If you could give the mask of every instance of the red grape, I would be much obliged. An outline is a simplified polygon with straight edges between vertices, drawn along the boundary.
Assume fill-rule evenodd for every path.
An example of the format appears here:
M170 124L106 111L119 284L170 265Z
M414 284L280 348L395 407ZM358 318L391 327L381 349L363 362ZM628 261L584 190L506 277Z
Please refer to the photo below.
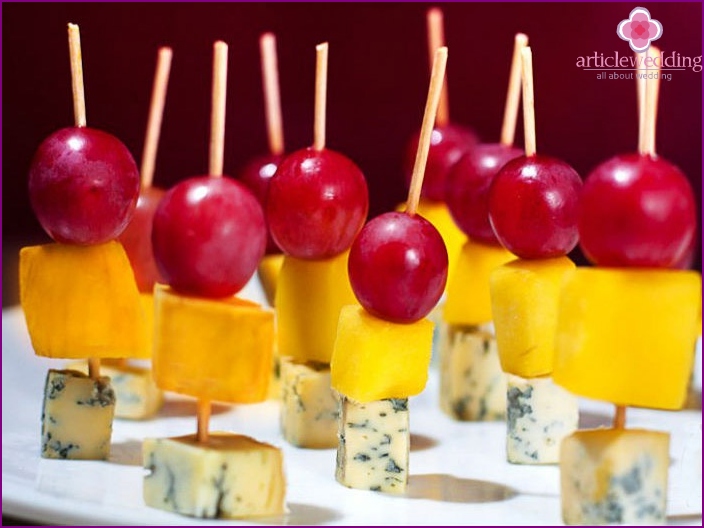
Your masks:
M263 209L266 210L266 206L270 182L283 158L282 155L269 154L255 158L245 165L238 177L255 195ZM271 254L280 253L281 251L267 228L267 237L266 254Z
M397 212L390 212L381 215L368 222L356 238L350 251L348 266L350 283L357 299L364 308L377 317L397 323L410 323L425 317L434 307L442 295L447 278L448 268L448 255L442 237L434 226L421 216Z
M460 158L464 154L475 146L478 140L476 135L471 129L455 125L448 125L441 127L435 127L432 132L422 190L422 197L441 202L445 200L446 178L451 168ZM410 186L411 177L419 142L420 130L411 139L406 148L404 156L404 173L407 187Z
M141 292L152 293L155 282L164 283L164 279L157 268L153 253L151 235L154 215L159 204L165 193L163 189L151 186L142 189L139 196L133 217L118 239L122 244L130 261L138 287Z
M694 243L696 228L696 206L693 192L685 175L675 166L662 158L645 156L634 153L613 157L595 168L585 181L579 217L580 244L586 256L592 263L605 266L672 267L679 265L685 258L687 252Z
M29 195L32 207L40 223L46 232L58 242L83 245L103 243L116 238L125 228L130 219L136 204L140 187L139 172L132 156L124 144L111 134L95 129L84 127L70 127L56 131L44 140L35 153L29 171Z
M575 247L578 241L577 216L582 182L577 172L568 164L558 159L545 156L536 155L530 157L522 156L507 162L494 178L489 191L489 219L497 237L501 244L517 256L526 259L549 258L565 255Z
M266 212L271 232L275 241L285 253L301 259L324 259L340 254L348 248L365 222L369 205L367 185L361 170L348 158L337 152L328 149L318 150L307 148L290 154L281 163L270 183Z
M262 209L254 195L242 184L228 177L197 176L184 180L169 190L161 200L154 217L152 235L154 255L158 267L168 284L181 293L216 298L229 296L238 292L252 276L264 254L266 239L266 228Z
M499 243L489 221L488 210L488 198L490 185L497 172L510 160L523 155L523 150L501 144L479 144L463 156L459 160L451 169L447 177L445 200L456 224L467 236L482 242L493 244Z

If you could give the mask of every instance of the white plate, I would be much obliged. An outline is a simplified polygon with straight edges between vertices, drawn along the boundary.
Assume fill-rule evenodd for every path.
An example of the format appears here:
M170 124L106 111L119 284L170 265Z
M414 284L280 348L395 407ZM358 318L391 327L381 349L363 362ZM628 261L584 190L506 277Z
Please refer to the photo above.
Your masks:
M505 424L501 423L458 423L446 417L438 410L436 374L433 370L426 392L411 401L412 446L409 491L402 497L345 488L334 481L335 450L302 450L288 445L278 431L278 405L274 402L246 406L216 407L210 428L240 432L283 447L288 484L287 501L290 512L286 517L268 519L256 524L332 525L561 525L558 468L510 465L504 459ZM71 461L42 459L39 455L40 419L44 378L48 368L56 368L64 362L34 356L20 309L3 310L2 323L2 514L16 516L40 523L79 525L164 525L249 524L244 522L197 520L146 507L142 499L141 441L146 437L172 436L195 432L194 403L171 398L157 418L147 422L114 421L111 455L109 461ZM628 415L628 425L672 432L668 520L670 524L702 525L701 413L692 411L673 413L631 409ZM609 423L612 407L585 400L582 404L584 426L592 426ZM251 297L259 298L260 290L249 291Z

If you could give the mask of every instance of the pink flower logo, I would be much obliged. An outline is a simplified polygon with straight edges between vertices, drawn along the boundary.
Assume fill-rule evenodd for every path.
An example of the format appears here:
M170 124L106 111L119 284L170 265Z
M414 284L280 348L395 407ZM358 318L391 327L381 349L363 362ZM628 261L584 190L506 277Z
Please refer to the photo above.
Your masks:
M629 42L631 49L636 52L644 52L649 48L652 41L660 38L662 34L663 30L662 24L657 20L651 19L649 11L642 7L637 7L631 11L628 19L622 20L617 27L617 33L620 38Z

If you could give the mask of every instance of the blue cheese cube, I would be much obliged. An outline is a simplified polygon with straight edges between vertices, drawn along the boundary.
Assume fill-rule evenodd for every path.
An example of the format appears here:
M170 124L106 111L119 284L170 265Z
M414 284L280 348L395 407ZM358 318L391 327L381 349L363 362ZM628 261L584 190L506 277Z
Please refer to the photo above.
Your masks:
M101 377L95 380L77 371L52 369L48 372L45 385L42 415L41 442L41 454L42 458L65 459L104 460L109 456L113 419L115 408L115 396L108 377Z
M410 441L408 399L388 399L367 403L360 403L341 395L341 414L339 422L339 443L337 452L336 475L337 481L350 488L396 493L404 493L407 488Z
M636 524L646 525L663 524L666 520L669 456L669 434L661 432L631 429L599 429L577 431L562 442L560 461L562 514L564 522L571 525Z
M146 439L143 444L143 459L145 468L150 473L144 478L143 493L144 501L148 506L197 518L243 518L281 515L285 513L285 498L286 486L283 465L283 455L280 449L246 436L220 432L211 432L207 441L200 443L195 435L170 438Z
M560 455L560 445L563 439L577 429L579 417L578 401L576 397L561 387L554 384L550 377L543 377L527 379L509 374L508 379L507 406L507 461L517 464L558 464Z
M445 413L456 420L471 421L484 421L503 420L506 415L506 375L501 368L495 337L489 327L444 325L440 340L440 406Z
M162 391L157 387L152 378L151 369L128 362L124 360L104 359L101 363L101 374L109 377L114 391L116 400L115 413L115 418L139 420L152 418L161 408L164 400ZM70 363L67 368L81 372L87 373L87 362Z
M331 387L330 365L316 362L303 362L283 357L280 364L281 370L281 397L282 403L280 419L282 433L285 439L294 446L319 449L336 447L339 410L339 406L336 392Z

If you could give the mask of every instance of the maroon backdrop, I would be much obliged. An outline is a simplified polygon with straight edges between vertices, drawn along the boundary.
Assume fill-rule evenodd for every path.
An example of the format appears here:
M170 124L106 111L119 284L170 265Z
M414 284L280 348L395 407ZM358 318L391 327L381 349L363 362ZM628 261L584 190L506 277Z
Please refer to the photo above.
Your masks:
M701 56L702 6L698 3L525 3L515 4L419 3L329 4L237 3L74 3L68 4L6 3L2 5L3 71L3 260L5 265L21 243L46 240L29 206L26 188L27 169L33 152L46 135L73 122L66 27L72 21L81 27L88 124L119 136L140 161L157 48L162 45L173 46L174 58L154 182L164 188L186 177L206 172L213 42L221 38L230 44L225 170L233 176L247 159L266 150L258 41L259 34L270 29L277 34L286 144L290 151L312 143L315 43L330 42L327 134L328 146L346 153L360 165L369 180L372 216L389 209L406 197L399 161L406 139L420 124L427 90L428 72L424 15L430 4L443 7L449 55L448 70L450 110L453 121L473 126L485 141L498 141L514 32L527 32L533 47L538 151L566 159L584 176L599 162L619 152L635 150L637 137L635 81L596 79L596 73L576 67L578 57L598 53L630 55L627 43L616 37L616 24L638 5L646 7L665 27L658 46L685 56ZM700 201L701 191L702 73L676 71L661 87L657 142L658 152L681 167L689 177ZM520 118L517 144L523 144Z

